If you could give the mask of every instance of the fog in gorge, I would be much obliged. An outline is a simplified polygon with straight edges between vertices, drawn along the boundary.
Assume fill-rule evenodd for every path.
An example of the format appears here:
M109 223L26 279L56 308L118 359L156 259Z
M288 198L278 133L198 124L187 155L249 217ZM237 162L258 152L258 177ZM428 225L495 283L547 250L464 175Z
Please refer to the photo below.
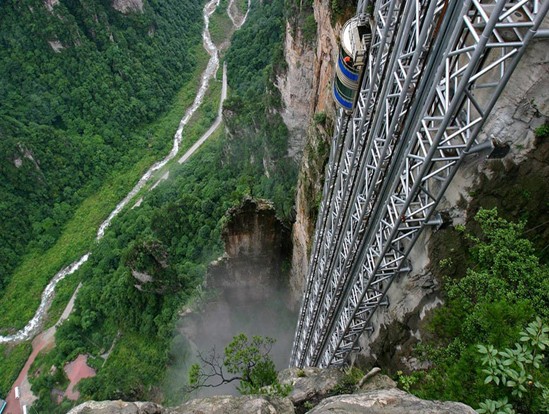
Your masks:
M229 212L229 221L223 235L226 254L209 266L202 299L186 310L178 323L170 355L171 364L166 376L165 398L176 403L182 399L190 365L197 361L196 356L199 351L206 356L213 348L221 354L226 346L238 333L244 333L249 337L256 335L273 337L276 341L270 353L278 370L287 368L298 314L291 310L288 280L290 246L289 231L276 217L271 205L265 202L248 199L239 207ZM200 396L226 394L235 394L238 381L218 387L201 389L196 394Z

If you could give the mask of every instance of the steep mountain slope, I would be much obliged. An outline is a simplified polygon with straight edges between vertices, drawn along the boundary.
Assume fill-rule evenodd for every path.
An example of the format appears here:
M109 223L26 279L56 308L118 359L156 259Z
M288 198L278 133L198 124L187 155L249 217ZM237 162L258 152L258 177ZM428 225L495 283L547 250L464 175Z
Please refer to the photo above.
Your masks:
M0 217L0 289L22 254L30 248L39 251L50 247L58 237L63 225L72 214L76 205L97 188L111 171L127 168L145 155L165 150L171 137L156 141L143 127L166 109L194 65L191 47L200 42L200 0L181 2L170 0L131 3L87 0L52 1L26 0L2 2L0 6L0 147Z
M104 237L94 246L89 260L76 275L84 283L77 296L73 314L56 332L56 347L49 354L39 356L29 372L34 394L41 398L32 406L42 412L61 412L74 403L64 400L61 407L49 398L52 387L65 389L65 379L61 367L78 353L91 354L87 361L98 369L96 377L83 380L79 385L82 399L120 398L135 399L150 398L159 401L166 397L159 386L173 357L169 353L175 322L182 307L190 301L200 300L202 279L208 263L222 253L220 234L226 220L225 211L248 195L272 199L279 215L289 215L293 199L293 188L296 175L296 164L288 154L286 129L278 112L280 104L278 92L271 83L281 55L283 4L281 0L253 3L246 24L234 35L231 48L226 54L230 92L223 111L226 129L219 129L199 151L185 163L171 167L169 177L144 195L142 203L122 212L107 230ZM205 100L203 112L207 115L199 121L207 124L209 114L216 114L218 100L210 97L211 101ZM219 91L219 83L213 80L210 88ZM185 350L179 348L173 351L183 354Z

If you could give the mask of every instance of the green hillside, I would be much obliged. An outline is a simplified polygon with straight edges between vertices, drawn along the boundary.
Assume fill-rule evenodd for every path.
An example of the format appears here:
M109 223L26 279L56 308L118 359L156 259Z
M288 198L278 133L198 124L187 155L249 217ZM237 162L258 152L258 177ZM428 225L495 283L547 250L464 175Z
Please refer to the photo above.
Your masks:
M145 1L142 12L137 11L124 14L112 8L110 1L91 0L50 2L35 0L14 1L8 0L0 4L0 170L0 292L23 254L43 252L55 243L64 225L81 202L99 188L106 178L114 172L127 170L145 156L159 156L165 153L171 144L171 136L158 137L146 126L167 110L184 81L188 79L195 64L192 52L200 41L202 1L196 0L181 2L173 0Z

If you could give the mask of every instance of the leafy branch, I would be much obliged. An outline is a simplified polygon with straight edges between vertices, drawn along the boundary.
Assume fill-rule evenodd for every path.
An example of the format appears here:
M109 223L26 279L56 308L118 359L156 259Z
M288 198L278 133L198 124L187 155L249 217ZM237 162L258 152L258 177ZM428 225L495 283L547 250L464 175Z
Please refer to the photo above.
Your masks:
M491 345L477 345L477 350L482 356L482 364L487 367L481 371L487 375L484 381L485 384L493 383L497 386L502 386L511 391L511 395L520 406L529 409L537 403L543 406L549 405L549 390L541 381L541 373L542 363L545 356L544 352L549 345L549 327L542 322L541 318L537 317L535 321L531 322L524 331L520 332L520 340L511 348L499 351ZM497 401L488 400L480 404L479 413L505 413L510 414L515 412L505 399Z
M208 354L197 354L200 362L191 366L189 373L189 391L204 387L214 387L240 380L237 390L243 394L267 394L284 395L288 393L289 389L278 382L276 369L270 355L275 339L268 337L254 336L250 339L242 333L235 336L231 342L225 347L223 354L217 353L214 347Z

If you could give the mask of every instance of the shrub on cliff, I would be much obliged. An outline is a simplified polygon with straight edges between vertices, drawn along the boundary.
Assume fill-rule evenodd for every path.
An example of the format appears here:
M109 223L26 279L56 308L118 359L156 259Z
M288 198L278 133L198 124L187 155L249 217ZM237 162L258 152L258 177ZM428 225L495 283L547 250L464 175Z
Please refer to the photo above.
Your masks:
M270 356L270 352L276 340L269 337L253 336L250 340L245 334L239 333L225 348L223 354L217 353L214 347L207 355L199 353L200 362L192 365L189 372L189 378L190 390L206 387L218 387L236 381L240 381L237 390L244 395L255 394L286 395L289 391L288 387L281 385L278 381L274 362Z

